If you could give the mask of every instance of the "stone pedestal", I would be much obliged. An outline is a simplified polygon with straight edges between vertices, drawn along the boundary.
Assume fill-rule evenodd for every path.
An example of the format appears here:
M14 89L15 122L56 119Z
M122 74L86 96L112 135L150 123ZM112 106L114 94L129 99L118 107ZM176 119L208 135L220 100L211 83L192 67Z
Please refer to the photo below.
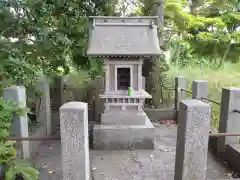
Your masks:
M93 130L94 136L93 138L94 142L94 149L107 149L111 150L120 149L154 149L154 140L155 134L153 125L147 116L146 114L145 116L145 124L141 125L95 125Z
M116 95L112 94L108 96L109 95L103 95L102 97L106 98L105 109L104 113L101 116L101 125L95 125L93 129L93 145L94 149L108 149L112 150L117 149L154 149L154 140L155 134L153 125L145 113L142 108L145 98L146 97L151 97L148 93L147 96L145 91L143 92L145 93L133 96L122 95Z

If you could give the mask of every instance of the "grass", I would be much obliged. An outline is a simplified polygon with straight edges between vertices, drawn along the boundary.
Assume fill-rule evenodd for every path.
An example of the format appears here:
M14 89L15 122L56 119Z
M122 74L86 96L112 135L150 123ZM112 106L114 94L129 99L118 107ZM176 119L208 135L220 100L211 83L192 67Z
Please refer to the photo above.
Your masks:
M221 101L221 94L222 88L227 87L240 87L240 63L235 64L231 63L223 63L225 64L221 67L217 69L213 69L208 67L200 68L187 67L181 69L177 67L173 66L171 66L169 72L168 70L168 75L170 79L174 79L174 77L179 76L185 77L188 81L189 89L193 80L207 80L209 83L209 94L208 98L219 102ZM219 115L220 107L217 105L215 105L213 103L212 125L214 128L218 128L219 120Z
M73 86L84 86L90 79L88 73L88 71L83 69L79 70L74 70L70 72L71 73L67 75L66 79L68 83L69 84Z

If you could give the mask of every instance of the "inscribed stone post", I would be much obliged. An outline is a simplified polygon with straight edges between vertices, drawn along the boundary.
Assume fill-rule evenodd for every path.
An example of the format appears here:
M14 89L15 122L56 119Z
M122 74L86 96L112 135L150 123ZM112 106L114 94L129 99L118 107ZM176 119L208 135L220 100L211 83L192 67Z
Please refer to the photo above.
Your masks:
M208 141L210 126L211 109L209 105L203 102L196 100L190 99L192 100L185 100L181 101L180 106L179 117L178 123L179 122L177 137L176 151L175 170L175 175L174 180L205 180L206 172L207 159L208 145Z
M95 95L95 104L94 108L95 107L94 111L95 111L94 113L95 117L95 121L100 122L101 122L101 114L103 113L104 109L104 102L99 96L99 94L103 94L104 92L104 78L100 76L97 76L95 79L95 90L96 88Z
M219 128L218 132L221 133L239 133L240 131L240 113L234 112L234 110L240 110L240 88L223 88L222 90L222 94L220 112L220 117ZM228 144L239 144L239 137L237 136L228 136L226 137L219 137L218 140L218 151L219 155L225 151L225 145Z
M175 80L175 107L178 112L179 109L180 101L185 99L186 97L186 92L181 90L182 89L188 90L187 89L187 80L185 78L181 77L176 77Z
M52 85L51 88L50 97L51 95L51 132L56 132L54 131L59 130L57 128L60 122L59 109L62 105L64 103L63 100L63 92L64 84L63 77L61 76L57 76L53 78L55 79L54 80Z
M208 96L208 81L202 80L195 80L194 82L193 80L192 87L192 99L197 99L201 100L201 98L207 98Z
M51 117L50 100L50 90L49 83L48 79L44 76L37 82L37 89L41 94L37 103L36 110L37 120L40 124L40 125L44 126L45 135L49 136L51 133Z
M17 103L19 108L27 109L26 108L26 91L25 87L21 86L12 86L8 88L5 88L4 91L4 100ZM29 137L28 130L28 119L27 112L22 113L24 114L19 115L15 115L13 118L11 130L11 135L9 136L16 137ZM21 140L20 145L21 156L25 159L30 157L30 148L29 141L22 141Z
M77 102L70 102L63 105L60 109L60 120L61 134L62 156L63 180L90 180L89 153L88 130L88 110L87 103Z

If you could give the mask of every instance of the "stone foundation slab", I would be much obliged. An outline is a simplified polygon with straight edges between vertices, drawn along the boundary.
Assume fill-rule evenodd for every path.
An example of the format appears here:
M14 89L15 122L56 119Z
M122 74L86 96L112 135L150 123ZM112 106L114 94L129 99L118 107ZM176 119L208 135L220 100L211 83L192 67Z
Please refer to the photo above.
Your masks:
M98 150L102 149L109 150L130 149L154 149L154 138L155 136L154 127L150 120L146 116L146 124L144 125L94 125L93 132L93 148Z
M103 125L145 125L146 123L146 114L143 112L142 114L130 113L118 113L102 114L101 119L102 126Z

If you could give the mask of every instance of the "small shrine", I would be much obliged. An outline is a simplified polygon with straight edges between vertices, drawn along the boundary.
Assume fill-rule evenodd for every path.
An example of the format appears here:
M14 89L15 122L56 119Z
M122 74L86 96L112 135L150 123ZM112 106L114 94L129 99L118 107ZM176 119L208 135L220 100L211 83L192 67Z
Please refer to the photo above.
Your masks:
M144 102L146 98L152 98L150 94L145 91L145 84L143 84L142 70L143 60L152 58L154 56L159 56L161 53L157 33L157 17L97 17L92 17L92 25L90 31L89 45L87 54L90 56L104 57L105 71L105 92L99 96L104 100L104 112L101 116L101 125L95 125L93 130L94 146L95 149L126 149L131 148L150 149L154 147L154 128L151 122L143 110Z

